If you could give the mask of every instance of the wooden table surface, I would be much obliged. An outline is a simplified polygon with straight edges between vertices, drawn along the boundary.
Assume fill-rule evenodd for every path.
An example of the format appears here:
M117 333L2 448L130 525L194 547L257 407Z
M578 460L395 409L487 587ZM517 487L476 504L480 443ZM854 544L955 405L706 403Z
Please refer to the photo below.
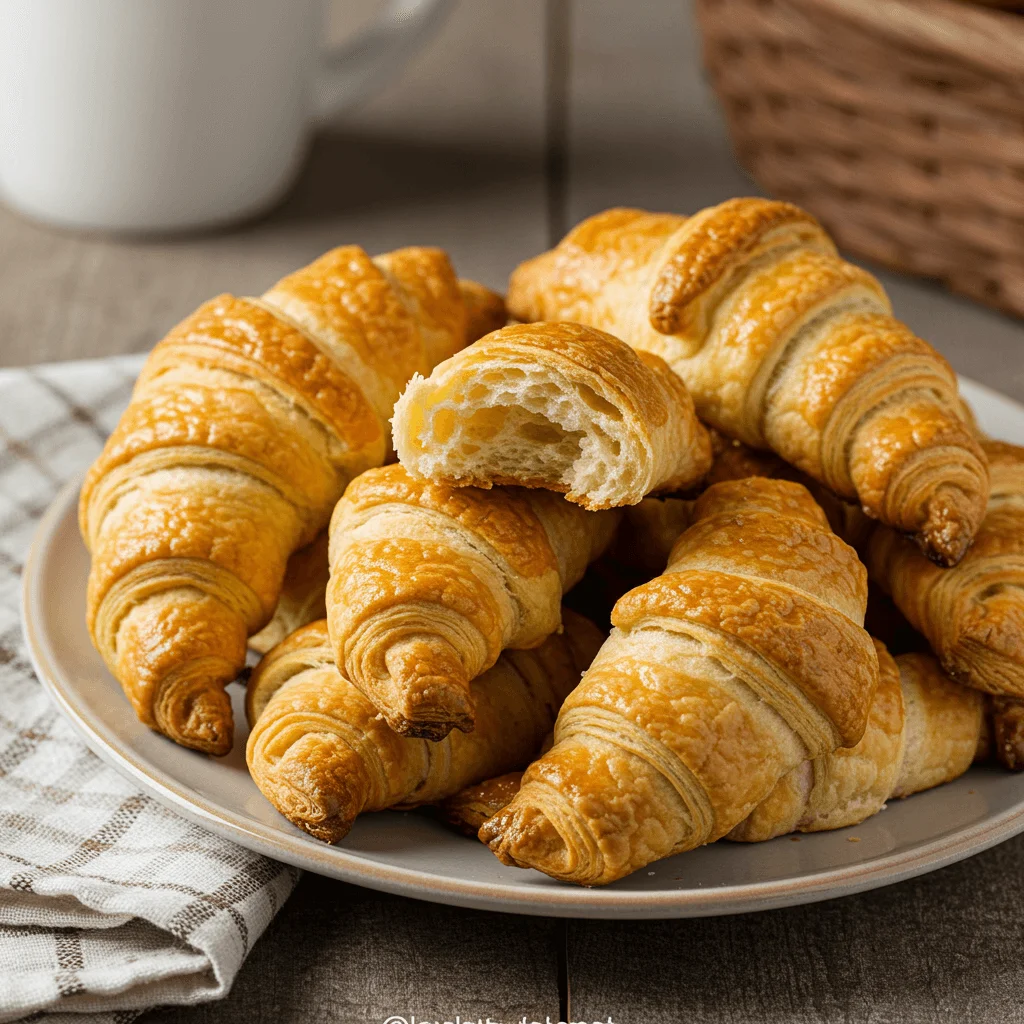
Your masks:
M128 242L72 236L40 229L0 209L0 365L11 365L144 350L200 302L219 291L255 293L333 245L355 241L374 252L413 242L442 245L451 252L460 272L501 288L514 264L553 243L571 223L605 206L628 204L683 211L756 190L731 158L717 110L701 78L689 6L682 0L589 0L569 6L556 0L462 2L437 38L384 93L315 137L307 166L292 196L269 217L233 231L186 239ZM1024 837L922 879L830 903L740 917L653 923L550 920L468 911L404 899L309 876L254 950L226 1002L190 1009L163 1009L146 1015L147 1024L238 1022L433 1020L526 1020L767 1022L1024 1021ZM912 280L882 273L899 315L943 352L959 371L1024 401L1024 325ZM334 32L342 33L373 4L337 4Z

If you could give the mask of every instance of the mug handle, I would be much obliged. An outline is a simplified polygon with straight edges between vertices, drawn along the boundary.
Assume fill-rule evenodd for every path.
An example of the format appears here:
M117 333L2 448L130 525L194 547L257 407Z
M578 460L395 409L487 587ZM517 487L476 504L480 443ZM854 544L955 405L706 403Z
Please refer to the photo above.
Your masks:
M446 18L455 0L389 0L377 19L354 38L322 55L320 71L315 85L313 117L325 122L342 109L365 99L396 74Z

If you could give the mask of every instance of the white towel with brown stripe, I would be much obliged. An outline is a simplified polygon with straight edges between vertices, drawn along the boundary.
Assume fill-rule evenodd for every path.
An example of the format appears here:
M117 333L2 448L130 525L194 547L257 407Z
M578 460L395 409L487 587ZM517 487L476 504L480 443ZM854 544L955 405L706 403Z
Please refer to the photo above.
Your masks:
M89 465L126 404L140 360L127 358L0 371L0 1022L59 1013L61 1024L87 1018L92 1024L131 1021L145 1008L161 1004L191 1004L225 996L249 950L294 888L299 872L208 834L136 790L88 750L50 702L33 674L22 642L19 615L21 568L36 521L63 483Z

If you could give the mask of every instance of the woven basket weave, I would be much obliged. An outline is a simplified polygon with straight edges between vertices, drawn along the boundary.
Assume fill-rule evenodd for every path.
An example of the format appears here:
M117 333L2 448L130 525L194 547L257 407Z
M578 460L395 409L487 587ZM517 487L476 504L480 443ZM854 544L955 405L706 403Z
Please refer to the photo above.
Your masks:
M845 248L896 268L943 280L951 289L1024 316L1024 15L946 0L696 0L708 72L723 105L739 160L769 193L794 201L815 213Z

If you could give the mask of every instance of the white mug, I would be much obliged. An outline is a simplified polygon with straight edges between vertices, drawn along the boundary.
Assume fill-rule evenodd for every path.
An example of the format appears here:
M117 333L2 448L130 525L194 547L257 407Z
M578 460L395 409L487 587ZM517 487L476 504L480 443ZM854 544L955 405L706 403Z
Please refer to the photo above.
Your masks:
M29 217L69 228L121 232L163 232L216 226L252 216L282 197L299 171L312 123L361 98L394 72L444 16L452 0L391 0L376 23L342 49L323 55L318 48L324 0L0 0L0 197Z

